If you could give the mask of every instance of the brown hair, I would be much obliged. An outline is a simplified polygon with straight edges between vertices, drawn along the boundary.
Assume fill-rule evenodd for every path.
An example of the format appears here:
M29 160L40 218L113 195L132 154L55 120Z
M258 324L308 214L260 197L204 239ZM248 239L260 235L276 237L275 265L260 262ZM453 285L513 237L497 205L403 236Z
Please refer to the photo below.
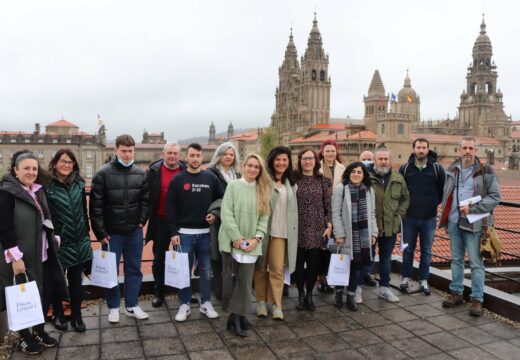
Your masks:
M116 148L123 146L131 147L135 146L135 141L131 135L126 134L122 134L117 137L115 142Z

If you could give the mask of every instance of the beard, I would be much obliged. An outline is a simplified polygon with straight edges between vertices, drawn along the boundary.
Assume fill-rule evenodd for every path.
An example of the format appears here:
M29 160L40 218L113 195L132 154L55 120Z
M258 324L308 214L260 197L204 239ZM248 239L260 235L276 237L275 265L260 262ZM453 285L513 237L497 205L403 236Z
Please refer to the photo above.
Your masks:
M374 164L373 168L375 173L380 176L384 176L388 174L390 172L391 168L392 167L388 166L380 167Z
M428 155L422 154L415 154L416 159L420 161L423 161L426 157Z

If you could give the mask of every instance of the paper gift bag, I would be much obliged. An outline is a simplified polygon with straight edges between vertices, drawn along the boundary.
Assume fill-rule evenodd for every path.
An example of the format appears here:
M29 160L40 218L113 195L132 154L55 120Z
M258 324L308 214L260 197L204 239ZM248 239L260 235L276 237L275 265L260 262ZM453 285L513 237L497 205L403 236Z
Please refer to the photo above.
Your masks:
M190 281L191 279L190 274L188 254L178 251L173 250L165 252L165 285L166 285L180 289L190 287Z
M39 291L35 281L28 282L11 286L5 288L6 305L7 309L8 327L10 331L16 331L34 326L39 324L44 323L44 319Z
M340 254L331 254L330 262L328 272L327 278L327 282L329 285L340 286L349 286L350 264L351 259L348 255Z
M93 255L91 273L91 284L97 286L110 289L118 285L117 267L116 258L116 254L112 252L100 250L93 251Z

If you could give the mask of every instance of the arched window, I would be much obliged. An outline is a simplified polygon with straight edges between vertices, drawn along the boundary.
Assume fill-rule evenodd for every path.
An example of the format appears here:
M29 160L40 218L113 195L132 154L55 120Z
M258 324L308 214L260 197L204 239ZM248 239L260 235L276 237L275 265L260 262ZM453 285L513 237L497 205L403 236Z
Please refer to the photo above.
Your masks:
M401 123L399 123L397 127L397 134L399 135L403 135L404 133L404 125Z
M493 89L492 90L492 86L491 83L487 82L486 85L486 92L487 94L491 94Z
M382 124L381 127L381 134L385 134L385 124Z
M470 90L470 94L473 95L475 95L477 91L477 84L475 83L474 82L471 86Z
M322 70L320 72L320 81L325 81L325 72L326 71Z
M311 78L312 80L316 80L316 70L313 69L311 73Z

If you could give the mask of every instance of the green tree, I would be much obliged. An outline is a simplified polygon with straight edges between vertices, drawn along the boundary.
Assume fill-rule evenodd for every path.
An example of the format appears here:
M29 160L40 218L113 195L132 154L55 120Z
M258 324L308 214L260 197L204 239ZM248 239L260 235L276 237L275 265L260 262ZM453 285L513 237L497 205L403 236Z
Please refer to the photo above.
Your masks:
M276 130L272 127L268 127L263 129L261 134L260 135L260 150L261 156L265 159L267 159L267 156L272 148L277 145L278 134L277 134Z

